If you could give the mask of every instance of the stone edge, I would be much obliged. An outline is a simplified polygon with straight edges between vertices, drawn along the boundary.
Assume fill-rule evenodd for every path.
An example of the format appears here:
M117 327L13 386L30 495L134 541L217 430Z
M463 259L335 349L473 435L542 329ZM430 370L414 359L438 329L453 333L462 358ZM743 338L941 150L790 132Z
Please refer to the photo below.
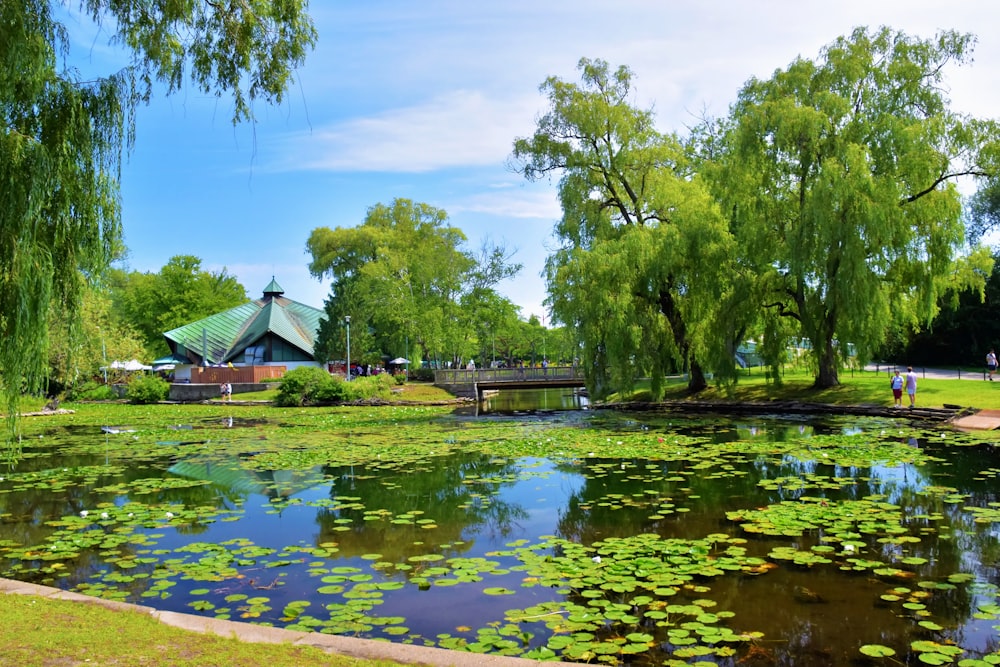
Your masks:
M387 660L405 664L427 665L435 667L523 667L545 665L572 664L447 650L439 648L391 643L382 641L305 632L166 611L157 610L151 607L97 598L56 588L0 578L0 593L28 595L51 599L65 600L99 605L112 610L148 614L162 623L184 630L220 636L250 643L267 643L314 647L326 652L359 659Z

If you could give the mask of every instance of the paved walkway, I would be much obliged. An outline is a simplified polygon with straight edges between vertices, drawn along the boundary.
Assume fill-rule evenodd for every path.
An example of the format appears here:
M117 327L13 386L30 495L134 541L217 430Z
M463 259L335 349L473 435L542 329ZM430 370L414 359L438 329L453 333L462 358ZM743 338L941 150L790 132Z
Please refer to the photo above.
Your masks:
M957 379L979 381L983 381L985 377L985 369L974 370L940 369L915 366L914 369L920 378L939 379ZM883 364L878 365L874 364L868 364L864 370L871 372L878 372L884 374L888 377L894 370L898 369L901 373L905 375L907 366L895 366ZM997 381L1000 381L1000 371L996 375Z
M959 429L976 430L992 430L1000 428L1000 410L980 410L974 414L957 417L952 421L952 425ZM919 367L913 367L920 378L955 380L959 379L982 382L987 381L987 374L985 369L976 371L949 369L938 369ZM904 375L907 367L899 367L870 364L864 368L867 371L883 373L889 377L897 367ZM996 373L996 381L1000 382L1000 373Z

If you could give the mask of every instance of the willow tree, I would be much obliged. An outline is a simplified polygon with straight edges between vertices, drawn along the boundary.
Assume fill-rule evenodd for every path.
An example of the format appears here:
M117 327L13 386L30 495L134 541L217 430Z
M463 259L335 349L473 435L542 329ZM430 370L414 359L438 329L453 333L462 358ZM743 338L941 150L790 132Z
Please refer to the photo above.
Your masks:
M583 365L591 389L600 394L612 388L630 388L635 375L648 373L653 379L653 394L659 396L665 374L676 369L688 370L690 390L699 390L707 386L700 358L714 342L707 329L716 308L731 242L718 211L698 175L691 171L686 152L677 137L656 131L652 112L635 108L630 101L632 72L624 66L612 72L605 61L581 59L582 85L550 77L540 87L550 102L532 137L515 140L512 166L530 180L559 175L559 196L563 214L555 229L561 245L546 261L549 301L556 319L576 328L583 345Z
M122 154L131 147L136 106L149 98L157 82L173 93L189 78L201 92L233 98L233 122L251 119L255 101L280 102L294 72L315 40L315 31L306 11L307 0L251 0L235 3L207 2L84 0L79 5L88 18L100 24L130 59L126 67L103 76L84 78L63 63L68 52L69 32L57 17L68 13L57 0L0 1L0 198L0 365L2 394L9 414L15 414L20 394L44 386L50 314L56 307L76 325L84 282L98 278L121 247L121 208L119 178Z
M967 62L974 38L948 31L926 41L884 28L876 31L861 28L827 46L817 61L799 58L767 80L748 80L731 109L720 170L712 179L719 191L743 256L753 262L764 290L763 306L797 324L799 335L811 341L818 388L838 385L838 369L852 346L864 360L892 327L916 327L931 320L942 294L955 287L982 289L991 261L981 249L959 258L963 237L961 199L954 182L961 177L991 177L995 172L996 125L951 112L944 85L945 66Z

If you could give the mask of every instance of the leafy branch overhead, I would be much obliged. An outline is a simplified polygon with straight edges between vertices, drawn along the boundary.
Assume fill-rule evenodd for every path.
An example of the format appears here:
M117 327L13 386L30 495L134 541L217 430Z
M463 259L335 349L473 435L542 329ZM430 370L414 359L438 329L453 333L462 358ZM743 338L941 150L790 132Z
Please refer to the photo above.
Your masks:
M121 158L131 147L137 105L151 98L156 83L163 83L168 94L179 90L187 78L202 92L232 97L234 122L252 120L254 102L278 103L317 37L304 0L240 0L224 2L85 0L79 8L111 35L111 42L125 50L129 63L125 68L86 80L63 64L70 51L69 22L80 20L55 0L25 0L0 3L0 131L0 313L0 365L5 381L0 387L9 414L14 414L21 390L40 391L46 377L46 354L52 312L59 309L69 329L78 328L83 285L98 282L112 260L123 254L120 181Z

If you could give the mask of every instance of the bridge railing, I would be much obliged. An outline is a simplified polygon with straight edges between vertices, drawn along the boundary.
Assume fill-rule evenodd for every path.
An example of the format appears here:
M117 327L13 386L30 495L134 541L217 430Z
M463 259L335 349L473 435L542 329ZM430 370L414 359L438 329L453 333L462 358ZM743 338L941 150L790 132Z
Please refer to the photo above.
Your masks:
M581 369L573 366L551 366L547 368L519 368L447 369L435 370L435 384L448 385L474 384L496 382L544 382L556 380L578 380L582 381L584 377Z

